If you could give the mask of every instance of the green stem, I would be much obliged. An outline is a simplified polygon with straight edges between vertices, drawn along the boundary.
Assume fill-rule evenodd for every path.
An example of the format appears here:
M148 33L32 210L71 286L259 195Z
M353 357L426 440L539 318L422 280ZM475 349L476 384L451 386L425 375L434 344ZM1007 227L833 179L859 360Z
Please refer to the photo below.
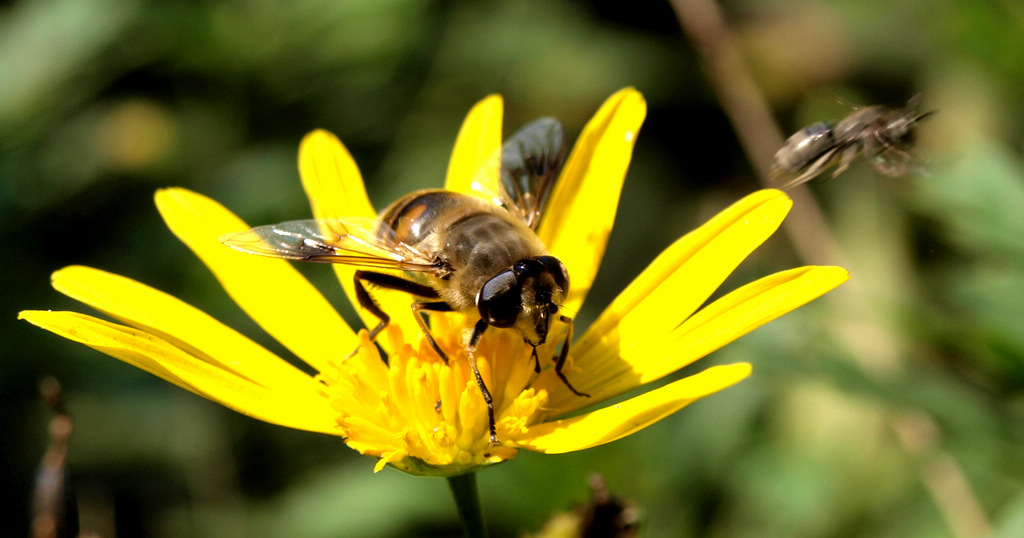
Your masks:
M446 478L455 500L464 534L468 538L487 538L487 533L480 505L475 473L469 473Z

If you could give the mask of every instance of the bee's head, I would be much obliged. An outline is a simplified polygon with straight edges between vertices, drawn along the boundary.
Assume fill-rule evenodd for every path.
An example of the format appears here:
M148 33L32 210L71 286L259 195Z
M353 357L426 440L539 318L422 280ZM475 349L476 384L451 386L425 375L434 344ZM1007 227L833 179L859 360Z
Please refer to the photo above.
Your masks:
M476 301L481 318L490 325L501 328L515 327L521 332L525 341L531 345L538 346L546 341L551 320L557 314L559 306L568 294L568 274L565 267L558 259L551 256L540 256L517 261L511 269L503 271L486 282L477 295Z
M894 144L907 143L911 141L912 130L915 124L935 113L935 110L922 113L918 113L910 109L898 111L891 116L886 123L882 135L888 143Z

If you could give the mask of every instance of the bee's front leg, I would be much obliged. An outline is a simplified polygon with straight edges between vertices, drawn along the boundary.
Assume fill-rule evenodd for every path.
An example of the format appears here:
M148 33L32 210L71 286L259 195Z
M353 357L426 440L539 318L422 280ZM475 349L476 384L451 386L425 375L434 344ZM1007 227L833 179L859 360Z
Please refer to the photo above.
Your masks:
M562 370L567 359L573 332L573 320L565 316L560 316L560 320L568 325L567 335L555 366L555 371L558 376L573 393L581 397L590 397L589 393L584 393L579 391L573 387L565 376Z
M490 445L498 445L492 397L490 392L484 382L478 368L475 357L475 350L478 343L483 334L488 327L487 323L481 319L475 325L467 347L467 353L472 372L487 406L490 438Z
M431 333L422 314L423 311L446 312L452 312L451 306L441 300L437 302L421 303L413 303L411 306L414 316L429 344L447 365L449 361L447 356L437 343Z

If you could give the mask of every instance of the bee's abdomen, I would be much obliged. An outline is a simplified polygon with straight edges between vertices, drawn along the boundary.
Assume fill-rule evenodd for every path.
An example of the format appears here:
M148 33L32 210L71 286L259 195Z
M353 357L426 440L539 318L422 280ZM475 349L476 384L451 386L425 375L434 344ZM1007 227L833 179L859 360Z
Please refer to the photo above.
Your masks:
M398 241L415 246L419 246L429 239L447 217L461 205L464 204L463 194L442 190L420 190L404 196L389 206L380 216L381 227L379 232L385 241Z
M834 143L833 128L825 122L819 122L804 128L789 138L782 148L778 150L775 156L775 166L784 171L794 171L809 165L830 149Z

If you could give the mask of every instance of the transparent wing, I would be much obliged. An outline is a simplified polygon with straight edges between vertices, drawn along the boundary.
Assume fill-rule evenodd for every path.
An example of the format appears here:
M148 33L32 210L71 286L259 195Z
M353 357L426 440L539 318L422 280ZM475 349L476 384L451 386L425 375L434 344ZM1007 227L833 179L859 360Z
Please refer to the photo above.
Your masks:
M439 267L435 260L415 248L393 239L393 233L386 229L381 233L378 220L369 218L348 218L344 219L301 220L256 227L246 231L221 236L220 241L231 248L247 253L290 260L345 264L354 266L411 271L436 271Z
M831 166L838 163L840 155L840 147L833 147L814 159L804 166L796 170L782 170L777 168L773 170L770 175L770 180L776 184L776 188L787 190L809 181L813 179L822 173Z
M526 225L535 230L538 226L547 201L567 155L567 143L562 125L554 118L545 117L533 121L515 133L503 144L500 155L493 157L500 160L500 193L489 192L483 181L474 182L473 187L481 195L494 201L522 219Z

